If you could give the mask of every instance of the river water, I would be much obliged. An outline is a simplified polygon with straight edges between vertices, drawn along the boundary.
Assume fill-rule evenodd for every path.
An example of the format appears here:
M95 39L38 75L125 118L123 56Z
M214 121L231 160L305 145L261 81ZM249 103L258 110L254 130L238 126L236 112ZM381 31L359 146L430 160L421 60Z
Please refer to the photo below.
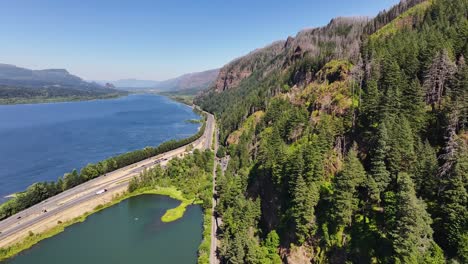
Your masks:
M154 195L142 195L125 200L120 203L88 217L85 222L76 224L68 228L64 232L43 241L5 262L11 264L110 264L177 263L197 263L197 250L202 238L202 226L203 216L200 206L188 206L183 218L170 223L164 223L159 220L167 209L176 207L180 202L164 196Z
M155 146L170 139L181 139L196 133L199 126L185 121L199 118L189 107L158 95L131 95L115 99L77 102L17 105L8 105L0 106L0 203L5 201L4 196L23 190L35 182L55 180L59 177L75 168L79 169L90 163L94 163L112 156L148 146Z

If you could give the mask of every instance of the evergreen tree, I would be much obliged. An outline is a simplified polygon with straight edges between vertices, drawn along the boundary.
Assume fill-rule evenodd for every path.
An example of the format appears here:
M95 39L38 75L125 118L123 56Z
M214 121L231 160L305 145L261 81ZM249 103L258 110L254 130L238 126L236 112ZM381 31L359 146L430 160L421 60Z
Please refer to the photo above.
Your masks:
M393 57L388 54L386 54L383 59L381 73L382 71L382 76L380 80L380 87L379 87L383 94L382 107L382 115L385 116L394 115L400 112L401 106L402 95L401 88L403 81L401 75L399 66Z
M278 253L278 249L280 245L280 239L276 231L272 230L273 231L269 232L264 242L264 246L266 247L268 253L268 257L272 264L281 264L282 262L280 257Z
M431 256L435 252L441 252L437 249L437 245L433 241L432 236L433 232L430 226L432 222L430 216L426 211L424 202L416 197L414 186L410 176L406 173L399 173L397 183L398 188L397 197L398 210L396 214L395 230L392 230L391 235L393 242L393 246L395 253L395 259L396 263L428 263L427 260L431 260L431 263L442 263L440 253L436 256Z
M304 179L307 184L323 180L324 172L323 160L323 156L320 151L318 145L315 140L308 143L304 146L303 155L305 165L304 170Z
M366 119L366 126L372 126L379 120L381 115L380 111L379 111L381 107L380 102L380 95L377 82L374 78L367 81L365 92L363 96L362 105L362 113L363 111L362 117Z
M288 158L287 163L286 161L285 171L288 178L289 187L289 191L290 197L294 197L294 194L296 186L296 185L301 177L303 182L303 177L302 177L304 170L304 166L305 166L302 152L299 148L299 150L293 152Z
M374 180L377 186L379 193L384 192L391 180L390 174L386 167L385 161L388 150L387 144L388 138L386 126L384 123L379 125L378 130L376 134L375 145L371 153L372 153L371 158L371 162L370 173Z
M398 172L402 171L409 172L415 159L414 144L414 136L408 121L404 116L398 115L396 118L387 118L386 126L392 128L389 132L389 144L387 156L388 168L394 179L398 173Z
M418 194L424 198L433 200L437 194L437 190L439 181L437 174L438 165L436 153L434 149L427 140L423 143L425 144L419 143L417 150L417 156L416 163L413 170L412 170L414 178L415 187Z
M335 189L333 195L333 202L332 217L338 226L346 226L351 224L353 214L357 209L359 200L356 192L356 188L361 185L366 178L366 173L359 159L358 159L356 150L352 148L347 155L343 169L336 177L334 185Z
M435 236L436 240L446 251L450 257L456 257L458 252L463 252L463 248L467 245L462 245L463 237L468 234L468 194L466 189L468 181L468 152L465 146L462 145L457 151L456 158L453 165L442 180L444 188L440 191L440 209L439 216L436 220L435 227L436 232ZM461 260L468 260L468 256L466 252L457 256Z
M315 207L319 197L318 189L315 184L307 185L302 176L303 175L298 175L295 185L292 204L293 204L292 211L292 217L294 220L296 235L299 245L303 244L310 236L313 230L315 221L314 208Z
M412 130L415 132L419 132L424 127L426 119L424 97L423 91L421 86L418 80L414 79L403 91L402 108L403 112L405 116L409 121L411 125Z

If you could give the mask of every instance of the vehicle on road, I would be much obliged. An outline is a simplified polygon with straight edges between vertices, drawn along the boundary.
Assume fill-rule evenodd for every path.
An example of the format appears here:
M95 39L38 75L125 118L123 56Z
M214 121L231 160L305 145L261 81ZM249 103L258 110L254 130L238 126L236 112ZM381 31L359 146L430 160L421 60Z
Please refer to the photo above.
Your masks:
M107 192L107 189L100 189L102 190L98 190L96 193L96 195L99 195L104 193Z

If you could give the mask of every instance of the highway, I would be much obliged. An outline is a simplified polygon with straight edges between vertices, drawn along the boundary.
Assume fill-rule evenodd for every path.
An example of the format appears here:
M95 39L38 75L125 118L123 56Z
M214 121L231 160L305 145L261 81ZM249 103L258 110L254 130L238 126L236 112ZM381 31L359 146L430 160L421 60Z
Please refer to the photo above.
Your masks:
M102 204L111 200L114 196L127 190L128 184L133 177L138 175L144 170L158 165L165 166L170 159L182 156L188 153L187 148L190 144L196 149L204 150L211 149L214 130L214 116L206 112L207 116L206 127L202 136L195 141L189 144L145 160L133 164L101 176L65 191L42 202L20 212L0 222L0 247L5 247L19 241L19 239L28 235L29 231L41 232L56 225L58 221L66 221L83 214L87 211L93 210L96 204ZM108 190L101 194L96 194L96 192L104 189ZM73 214L67 213L74 210Z

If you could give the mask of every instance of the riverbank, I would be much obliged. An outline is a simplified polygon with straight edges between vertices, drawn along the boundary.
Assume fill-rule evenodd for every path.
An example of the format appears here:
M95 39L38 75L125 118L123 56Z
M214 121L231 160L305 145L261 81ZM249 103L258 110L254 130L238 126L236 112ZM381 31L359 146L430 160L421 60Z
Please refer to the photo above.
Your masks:
M123 93L121 94L112 94L100 96L95 96L85 97L81 96L59 97L44 97L22 98L0 98L0 105L5 105L28 104L51 103L65 102L69 102L86 101L96 100L113 99L129 95L127 93Z
M195 92L177 91L179 92L158 92L157 94L167 97L175 101L191 106L193 105L193 101L197 93Z

